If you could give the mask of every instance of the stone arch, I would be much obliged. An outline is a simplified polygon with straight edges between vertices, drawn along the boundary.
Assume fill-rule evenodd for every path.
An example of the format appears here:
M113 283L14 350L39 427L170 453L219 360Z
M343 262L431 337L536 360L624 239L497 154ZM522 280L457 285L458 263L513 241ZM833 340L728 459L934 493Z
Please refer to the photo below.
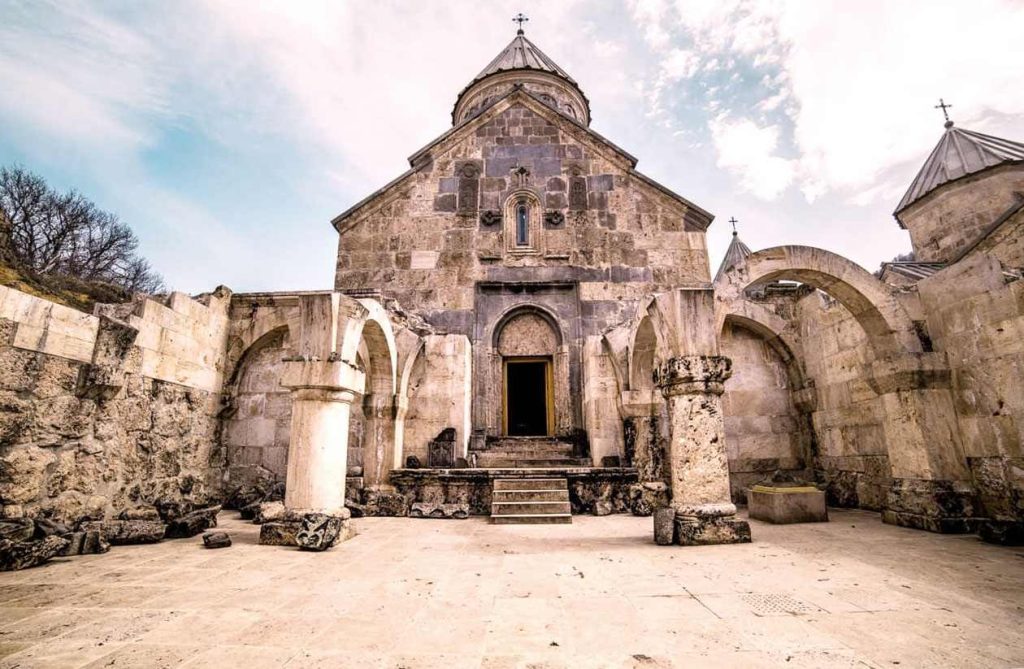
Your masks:
M796 356L796 346L787 331L787 324L785 320L763 305L741 299L731 305L718 316L718 332L721 333L726 323L737 325L759 336L771 348L775 351L786 365L791 387L796 391L805 386L805 376L802 363Z
M508 195L503 206L503 212L505 244L506 251L512 253L535 253L541 251L541 243L543 210L540 196L530 188L519 188ZM520 240L518 232L518 211L521 206L526 206L527 219L526 240Z
M241 484L262 467L283 479L286 473L289 432L291 421L291 400L289 390L280 385L284 356L288 345L289 327L282 325L268 330L252 342L242 353L232 372L228 387L230 412L224 415L222 442L226 450L230 476L233 482Z
M244 358L262 338L270 333L284 329L288 335L291 329L289 320L283 310L276 308L267 309L257 308L250 324L245 330L229 339L226 355L225 368L228 372L226 384L229 387L236 383Z
M532 362L526 359L548 360L549 401L548 435L555 436L569 432L572 424L572 395L570 391L569 350L557 318L545 308L531 304L521 304L508 309L495 321L488 338L491 350L490 365L490 422L500 434L508 434L506 383L507 366L517 361Z
M807 284L830 295L850 311L865 331L875 353L881 357L903 352L920 352L922 348L913 323L888 287L860 266L841 256L815 247L795 246L781 246L755 252L745 259L747 276L745 289L755 285L777 280L792 280Z
M500 345L500 338L503 331L511 322L522 316L531 315L545 322L553 334L555 347L563 346L563 337L562 330L553 314L543 307L536 305L518 305L505 311L496 321L491 332L491 339L492 347L497 351Z
M396 395L398 387L397 345L388 315L380 303L369 299L362 299L358 302L364 307L365 313L355 327L347 330L342 350L348 350L350 339L356 341L355 356L357 363L363 368L366 379L362 404L361 449L364 485L375 486L386 483L389 472L396 467Z
M658 338L652 320L649 316L645 316L636 328L630 349L629 368L629 388L632 390L653 392L653 374L657 358Z

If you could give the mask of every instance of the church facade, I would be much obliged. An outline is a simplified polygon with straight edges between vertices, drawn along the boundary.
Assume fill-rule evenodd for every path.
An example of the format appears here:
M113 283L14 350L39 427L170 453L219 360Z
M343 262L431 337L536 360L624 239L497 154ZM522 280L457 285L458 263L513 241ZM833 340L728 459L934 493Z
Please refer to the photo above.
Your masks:
M283 481L288 509L396 515L509 514L497 501L495 480L564 480L572 513L651 513L668 507L674 541L693 544L749 541L749 527L735 515L750 486L777 471L819 483L832 505L878 510L886 522L940 532L980 532L994 542L1021 537L1024 517L1024 145L948 126L895 213L913 243L914 260L886 263L878 276L827 250L787 245L753 252L736 237L713 278L704 237L713 215L637 171L637 159L590 128L590 103L580 86L521 32L456 98L450 129L411 156L409 170L331 221L339 236L335 282L332 291L233 294L225 288L194 299L181 295L100 309L96 315L78 319L6 288L2 324L13 334L2 352L10 369L27 369L51 357L63 361L59 390L34 391L42 404L59 395L74 431L54 429L56 450L34 437L11 441L3 465L18 475L0 491L5 516L43 514L68 520L116 515L162 498L216 498L259 481ZM162 430L140 447L144 426L126 427L139 414ZM41 390L55 378L38 370L19 382Z

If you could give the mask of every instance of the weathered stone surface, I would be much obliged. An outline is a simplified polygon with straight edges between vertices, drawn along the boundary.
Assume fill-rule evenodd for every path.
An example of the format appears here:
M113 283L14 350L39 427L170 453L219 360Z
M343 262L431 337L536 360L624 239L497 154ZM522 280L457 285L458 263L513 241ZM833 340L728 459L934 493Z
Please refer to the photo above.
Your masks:
M469 516L469 504L455 504L415 502L411 505L408 516L415 518L442 518L465 519Z
M44 518L37 518L34 523L35 527L34 538L39 539L54 535L61 536L70 532L70 530L65 524Z
M107 553L110 549L110 544L105 540L100 532L95 530L89 531L80 531L72 532L62 535L63 538L68 540L68 544L60 553L61 556L66 556Z
M613 505L608 500L597 500L594 505L594 516L604 516L611 515L614 511Z
M668 486L661 482L646 482L629 486L629 511L636 516L651 516L657 508L668 506L669 502Z
M281 519L285 516L285 507L283 502L277 501L272 502L258 502L252 519L255 524L261 524Z
M0 539L16 542L27 541L33 537L35 530L35 524L32 519L24 518L10 519L0 520Z
M679 544L684 546L747 543L751 542L751 534L749 525L746 521L730 516L693 518L681 517L677 515L675 522L676 539Z
M193 511L168 523L165 537L170 538L185 538L195 536L208 529L217 525L217 515L221 509L221 505Z
M1007 546L1024 546L1024 522L1003 520L987 520L980 523L979 532L981 539L989 543Z
M364 514L368 516L407 516L409 507L407 498L397 491L385 489L365 489L364 494Z
M905 479L894 479L887 494L886 507L882 513L882 520L887 523L942 533L971 533L977 529L979 519L975 515L975 494L972 486L965 482L937 481Z
M112 520L88 521L80 525L80 531L98 531L102 537L112 545L124 545L154 543L162 540L165 536L166 526L163 522L156 520Z
M653 515L654 539L657 545L673 545L675 542L675 534L676 528L675 521L676 513L674 508L670 507L664 507L654 510Z
M301 521L265 522L260 528L259 545L287 546L296 546L296 536L301 528Z
M230 536L225 532L206 532L202 537L204 548L210 549L214 549L230 547L232 543Z
M60 554L68 544L68 540L57 536L49 536L42 540L14 542L6 539L0 539L0 571L11 571L29 568L37 566Z
M317 513L318 514L307 514L303 517L300 528L296 535L296 543L301 550L323 551L332 547L342 540L344 535L343 525L352 521L333 515Z

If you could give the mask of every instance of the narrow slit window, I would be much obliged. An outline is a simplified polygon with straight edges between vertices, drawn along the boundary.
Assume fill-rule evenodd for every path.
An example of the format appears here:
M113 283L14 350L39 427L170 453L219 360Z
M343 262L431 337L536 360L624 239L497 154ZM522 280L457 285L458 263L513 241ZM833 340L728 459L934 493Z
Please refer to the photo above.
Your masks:
M529 205L524 202L520 202L516 208L516 244L519 246L527 246L529 243Z

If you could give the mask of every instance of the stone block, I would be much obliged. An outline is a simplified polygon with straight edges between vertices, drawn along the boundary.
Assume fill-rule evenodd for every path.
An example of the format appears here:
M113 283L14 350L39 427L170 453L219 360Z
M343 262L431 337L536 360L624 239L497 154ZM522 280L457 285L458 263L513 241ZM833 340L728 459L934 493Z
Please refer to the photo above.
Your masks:
M668 507L665 507L655 510L653 514L654 520L654 539L656 544L661 545L673 545L675 542L675 518L676 514L675 509Z
M90 531L83 531L71 532L61 536L69 542L58 555L65 556L93 554L100 554L108 552L110 548L110 544L104 540L100 532L94 530Z
M409 516L415 518L439 518L464 519L468 518L469 514L469 503L434 503L418 502L412 504L409 512Z
M230 536L225 532L207 532L202 536L204 548L213 549L230 547L232 543Z
M221 509L220 505L193 511L168 523L165 536L169 538L185 538L195 536L208 529L217 525L217 515Z
M750 518L777 524L783 524L813 522L828 522L828 516L824 492L812 486L790 487L778 487L754 485L747 494Z
M979 536L984 542L1007 546L1024 546L1024 522L1020 521L998 520L986 520L979 525Z
M694 517L680 516L675 518L675 529L677 543L685 546L742 543L748 543L752 541L749 524L745 521L732 516L704 517Z
M317 513L304 515L300 528L295 537L296 543L301 550L324 551L355 536L356 532L348 513L336 515Z
M80 531L99 531L104 540L113 545L125 545L142 544L159 542L164 538L167 526L160 520L129 519L123 520L88 521L81 524Z
M262 545L285 546L297 546L296 537L301 528L301 521L282 521L280 522L271 522L263 524L260 529L260 534L258 543Z
M14 571L34 567L44 563L53 557L60 555L69 543L67 539L55 536L50 536L38 541L32 541L14 542L6 539L0 540L0 571Z

